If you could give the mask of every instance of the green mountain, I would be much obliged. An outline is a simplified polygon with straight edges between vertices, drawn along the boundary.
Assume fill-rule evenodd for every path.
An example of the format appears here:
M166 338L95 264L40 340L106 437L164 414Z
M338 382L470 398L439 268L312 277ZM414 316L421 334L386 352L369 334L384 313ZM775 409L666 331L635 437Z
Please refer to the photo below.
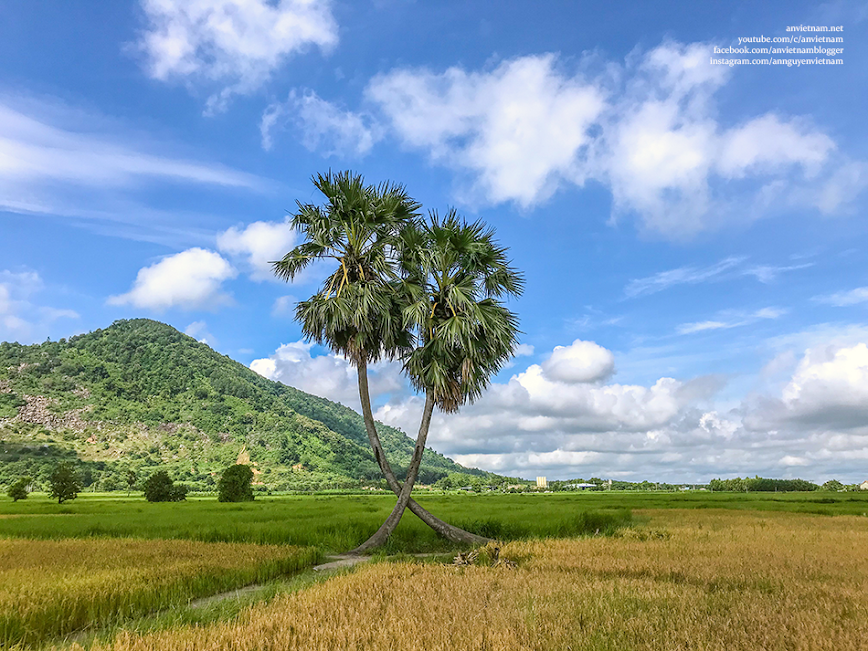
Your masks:
M147 319L116 321L111 327L64 340L29 346L0 343L0 485L7 485L23 474L43 483L58 460L74 461L87 484L103 490L125 489L127 473L132 469L140 481L159 467L194 489L210 490L222 470L246 454L254 465L257 485L274 490L345 488L378 481L381 476L369 447L362 417L351 409L264 378L239 363L167 325ZM419 481L428 484L454 472L494 479L496 475L464 467L431 450L426 450ZM413 441L399 430L380 424L379 431L385 449L399 476L412 455Z

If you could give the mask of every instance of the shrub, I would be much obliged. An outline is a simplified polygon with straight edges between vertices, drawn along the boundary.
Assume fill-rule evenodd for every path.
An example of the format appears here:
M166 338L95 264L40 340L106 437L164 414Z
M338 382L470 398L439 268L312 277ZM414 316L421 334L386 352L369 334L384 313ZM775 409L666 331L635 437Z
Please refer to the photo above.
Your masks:
M186 499L187 487L180 485L176 486L166 471L157 471L150 476L146 481L143 486L145 498L150 502L171 502L182 501Z
M29 477L21 477L11 485L7 493L8 496L16 502L22 499L26 499L28 495L27 486L32 483L32 479Z
M231 466L224 471L218 483L218 501L223 502L233 502L252 501L254 497L252 490L252 486L253 472L249 466L242 464L237 464Z
M78 493L82 488L81 482L79 478L71 465L65 462L60 462L55 468L51 474L49 479L50 485L50 496L57 498L59 503L76 498Z

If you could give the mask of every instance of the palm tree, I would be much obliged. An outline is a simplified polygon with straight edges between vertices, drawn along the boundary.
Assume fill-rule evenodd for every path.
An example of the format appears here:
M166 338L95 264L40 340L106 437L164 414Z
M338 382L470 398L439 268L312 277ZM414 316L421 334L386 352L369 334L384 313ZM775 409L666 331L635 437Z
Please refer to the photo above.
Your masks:
M395 271L389 254L396 249L395 235L417 217L419 206L406 192L403 186L385 183L375 187L365 184L362 177L348 172L332 174L314 176L313 183L326 199L324 206L298 203L298 209L290 224L305 236L305 241L273 264L275 274L289 282L315 261L333 259L337 265L318 293L297 305L296 316L306 337L345 355L357 369L361 405L367 434L376 460L392 491L400 496L402 488L388 461L379 438L371 408L367 376L367 365L384 357L395 358L404 356L412 347L412 332L405 327ZM410 499L405 506L437 532L457 543L481 543L486 539L443 522ZM389 528L394 529L398 522L389 520Z
M409 502L412 489L418 474L434 406L447 413L457 412L461 405L479 398L491 379L513 355L519 333L517 319L498 299L507 296L521 296L524 280L509 264L505 249L494 242L494 230L480 222L466 223L452 209L441 219L434 211L428 224L411 223L403 228L395 245L402 279L400 284L405 328L415 334L416 346L403 354L404 368L414 388L425 393L426 398L414 453L398 501L388 519L371 538L353 551L359 553L382 544L395 528Z

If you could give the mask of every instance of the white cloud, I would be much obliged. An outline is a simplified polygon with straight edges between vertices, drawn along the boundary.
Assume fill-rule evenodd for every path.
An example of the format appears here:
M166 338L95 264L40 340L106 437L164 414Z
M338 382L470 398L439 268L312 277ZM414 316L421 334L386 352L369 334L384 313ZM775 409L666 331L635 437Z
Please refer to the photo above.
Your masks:
M293 316L295 306L299 299L292 295L286 295L277 298L273 304L271 312L272 316L277 317Z
M708 282L715 282L747 276L752 276L764 284L773 283L782 273L811 267L814 263L804 263L793 265L755 265L745 268L746 256L730 256L714 264L702 267L686 266L656 273L650 276L630 280L624 290L625 296L629 298L653 294L680 285L693 285Z
M276 279L272 271L271 262L281 259L296 243L296 233L287 222L268 222L259 221L248 224L245 228L232 227L217 235L217 246L220 251L232 256L243 259L245 265L251 269L251 279L258 281Z
M818 417L826 415L832 420L836 420L839 410L846 419L853 410L868 417L868 347L864 342L851 347L841 348L826 346L806 351L793 376L782 392L783 402L791 412L801 417L811 416Z
M313 46L328 51L338 42L338 32L329 0L278 0L272 3L265 0L142 0L142 6L150 24L137 43L147 56L147 67L150 77L164 81L175 80L225 86L208 100L208 111L223 111L232 95L251 92L267 81L271 74L291 56Z
M299 389L304 391L360 410L357 371L345 358L332 354L314 356L310 353L314 344L299 341L288 344L283 344L270 357L253 360L250 364L250 368L264 377ZM401 364L386 361L369 365L369 391L373 402L385 394L401 394L407 391L406 384L401 375Z
M434 160L462 171L469 170L476 176L472 192L493 203L513 201L526 208L548 197L564 179L575 181L582 178L578 156L590 141L588 130L598 119L605 106L603 91L591 84L558 71L554 55L522 57L505 62L490 72L468 72L459 68L451 68L440 74L424 70L401 69L373 78L367 89L368 98L379 106L396 133L407 145L427 150Z
M200 343L207 344L213 348L216 344L216 339L209 331L205 321L196 321L191 323L185 328L184 333L189 336L195 339Z
M0 273L0 341L18 341L24 343L31 343L47 335L53 322L62 318L77 319L80 315L73 310L37 305L33 303L34 296L44 290L45 286L39 274L33 271L15 272L3 269Z
M554 380L569 384L594 382L608 378L614 371L614 356L610 351L593 342L576 339L570 346L556 346L547 360L543 362L542 368L546 376Z
M535 350L534 346L526 343L522 343L517 346L515 350L515 357L528 356L532 356Z
M743 263L745 259L744 257L731 256L709 266L703 267L688 266L660 272L648 277L633 279L626 286L624 292L627 297L634 297L653 294L673 286L684 285L691 285L718 279Z
M231 298L222 291L222 282L237 276L237 271L217 253L199 248L193 248L167 257L139 271L130 291L124 294L110 297L107 302L111 305L130 305L162 312L174 306L185 310L202 309L212 309L231 302Z
M137 133L101 115L83 112L49 101L2 94L0 98L0 210L23 214L62 216L66 223L84 225L104 233L177 245L203 241L206 231L189 223L194 220L205 222L204 216L169 208L154 209L142 204L142 190L171 184L233 190L260 191L268 186L263 179L215 163L194 160L172 153L177 147L167 143L155 143L152 135Z
M581 186L590 178L607 186L613 194L613 215L636 214L645 228L676 238L686 238L699 231L796 207L813 206L825 213L842 212L868 185L868 165L839 153L834 139L805 119L772 112L747 117L730 127L719 121L715 94L732 79L733 71L709 63L711 44L667 42L643 54L632 54L625 65L604 64L598 77L566 71L554 55L530 55L507 60L491 70L471 71L454 67L443 72L401 68L374 77L365 92L392 132L405 146L427 152L432 161L471 176L470 186L457 189L467 203L514 203L526 208L544 202L560 187ZM579 66L586 70L595 65L591 57Z
M839 307L849 306L863 303L868 301L868 287L861 287L850 290L836 293L826 296L815 297L817 301Z
M0 187L5 193L10 190L6 182L18 184L40 182L63 183L91 187L128 187L137 185L149 179L235 187L258 188L262 183L255 177L217 165L150 153L135 145L125 144L123 135L94 132L92 124L86 122L87 117L68 113L54 118L76 123L63 127L13 108L8 98L0 98L0 171L5 183ZM42 103L20 101L29 112L58 114L57 109Z
M574 358L571 351L585 348L589 355L578 355L579 368L587 368L587 359L607 359L606 349L581 341L557 349L541 364L532 364L503 383L493 383L480 400L449 416L435 411L429 437L431 446L465 464L516 476L546 475L552 478L601 476L666 481L704 482L713 477L741 475L800 477L820 482L833 477L855 482L868 456L868 348L863 344L823 352L823 346L801 362L779 400L765 397L761 406L749 401L733 409L721 410L713 401L722 384L720 378L704 377L686 381L663 377L649 385L605 384L603 373L596 382L576 382L570 372L563 376L560 363ZM268 377L358 409L356 372L344 359L330 354L313 356L311 344L297 342L281 346L271 357L252 361L250 368ZM376 404L388 395L389 401L375 409L377 420L413 432L417 428L422 409L422 398L409 395L397 363L376 365L371 374L372 395Z
M270 104L263 113L260 125L263 149L269 150L273 147L274 130L284 129L289 123L300 132L302 144L310 151L320 151L326 156L360 157L368 153L376 142L382 138L382 131L370 116L343 110L320 98L315 92L308 90L301 94L293 89L286 102Z
M685 415L713 394L720 384L702 379L688 382L663 377L650 386L601 383L613 370L612 352L590 342L577 341L567 347L557 347L542 365L533 364L504 383L494 383L477 403L464 406L460 413L447 415L435 412L429 436L433 446L465 463L512 474L531 476L535 473L563 476L589 469L595 475L620 455L629 454L645 459L652 459L691 439L692 434L682 432ZM376 415L381 421L412 432L417 426L422 404L419 397L393 400L378 409ZM725 436L698 427L698 413L693 419L693 429L701 430L701 437L719 439Z
M742 275L754 276L759 281L765 284L773 283L782 273L790 271L799 270L812 267L815 263L799 263L801 264L776 266L772 265L757 265L743 270Z
M750 313L738 311L731 311L721 312L719 315L729 317L726 321L719 320L688 323L680 325L676 329L678 333L683 335L712 330L729 329L753 324L761 320L771 320L779 318L788 313L785 309L773 307L765 307Z
M722 145L720 157L716 164L721 174L729 178L744 178L748 172L767 171L786 165L802 164L809 172L818 170L835 148L835 144L827 135L814 131L811 126L798 120L785 121L773 114L768 114L729 131Z

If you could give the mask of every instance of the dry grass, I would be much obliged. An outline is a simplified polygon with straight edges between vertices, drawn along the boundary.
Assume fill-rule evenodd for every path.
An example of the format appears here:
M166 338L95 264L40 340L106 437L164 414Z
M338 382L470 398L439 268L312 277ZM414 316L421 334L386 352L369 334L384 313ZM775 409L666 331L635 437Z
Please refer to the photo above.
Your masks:
M244 544L119 539L45 541L0 539L0 647L18 643L33 643L88 626L104 624L126 617L150 612L197 597L266 579L304 567L317 559L318 553L314 549Z
M868 641L868 518L846 516L828 517L787 514L731 512L651 511L652 527L665 527L665 535L627 534L619 538L519 542L506 545L502 555L519 561L519 569L465 568L407 563L372 565L301 592L248 610L237 621L144 634L120 633L107 649L114 651L305 650L508 650L595 649L642 650L708 649L718 651L827 649L837 651L865 649Z

